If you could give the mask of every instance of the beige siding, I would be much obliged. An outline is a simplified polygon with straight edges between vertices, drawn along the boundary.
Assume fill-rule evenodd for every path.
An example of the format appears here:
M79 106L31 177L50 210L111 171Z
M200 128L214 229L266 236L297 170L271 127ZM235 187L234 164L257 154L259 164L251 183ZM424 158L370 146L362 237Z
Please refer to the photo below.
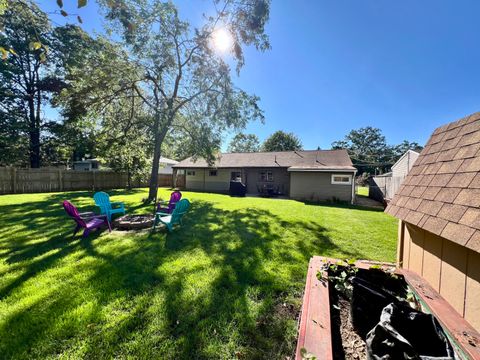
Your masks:
M395 165L392 166L392 177L398 177L405 178L408 173L412 167L419 155L420 154L412 152L408 151Z
M301 200L320 201L331 200L334 198L344 201L352 201L352 184L345 185L343 184L331 184L331 177L332 173L322 172L290 172L290 197ZM353 175L351 172L349 175Z
M217 176L211 176L209 172L215 169L186 169L186 189L192 190L212 192L228 192L229 190L231 174L232 171L242 171L239 169L217 169ZM195 171L195 175L188 175L188 171Z
M404 231L399 231L399 239L402 250L398 259L399 266L414 271L420 275L448 301L476 330L480 331L480 254L410 224L405 224Z

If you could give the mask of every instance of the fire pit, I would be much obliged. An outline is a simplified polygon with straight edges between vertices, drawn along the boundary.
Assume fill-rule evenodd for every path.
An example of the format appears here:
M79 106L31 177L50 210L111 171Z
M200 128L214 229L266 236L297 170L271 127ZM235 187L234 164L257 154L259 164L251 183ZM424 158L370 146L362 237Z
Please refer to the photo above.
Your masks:
M150 214L142 214L132 215L128 214L130 215L125 215L119 218L115 219L113 223L116 228L120 230L136 230L148 228L153 226L154 216Z

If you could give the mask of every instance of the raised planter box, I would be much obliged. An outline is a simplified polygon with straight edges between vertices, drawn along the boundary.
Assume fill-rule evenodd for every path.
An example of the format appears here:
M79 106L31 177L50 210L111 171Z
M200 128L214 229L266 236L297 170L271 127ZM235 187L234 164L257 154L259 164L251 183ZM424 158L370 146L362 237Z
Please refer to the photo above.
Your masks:
M340 260L316 256L310 260L300 321L296 353L296 360L303 360L302 349L318 359L333 360L332 333L330 306L328 272L323 269L326 262L335 263ZM465 359L480 360L480 334L470 325L424 280L416 274L405 270L397 269L395 272L403 277L421 304L424 311L433 314L441 324L445 332L458 356ZM388 264L382 264L366 261L359 261L354 264L359 268L368 269L374 265L391 269L394 265ZM323 273L320 281L317 276L318 271Z

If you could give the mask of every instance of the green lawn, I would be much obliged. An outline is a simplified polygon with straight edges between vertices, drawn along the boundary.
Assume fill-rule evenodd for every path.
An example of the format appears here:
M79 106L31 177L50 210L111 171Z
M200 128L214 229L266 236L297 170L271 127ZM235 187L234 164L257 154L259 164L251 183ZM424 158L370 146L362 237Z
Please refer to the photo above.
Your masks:
M93 209L92 193L88 192L0 195L0 357L29 359L78 358L223 359L281 359L292 354L295 348L297 319L309 259L313 254L342 258L361 258L394 261L396 234L396 220L381 212L344 206L310 205L290 200L254 198L233 198L223 195L184 192L184 196L192 201L192 209L185 218L184 226L169 235L162 231L95 233L85 240L70 237L74 224L64 213L61 203L62 199L70 199L82 210ZM146 195L146 189L130 191L111 191L113 201L124 201L129 212L143 212L152 209L141 206L141 201ZM167 189L161 189L162 197L167 197Z
M367 196L369 195L369 187L367 186L358 186L357 189L357 193L358 195Z

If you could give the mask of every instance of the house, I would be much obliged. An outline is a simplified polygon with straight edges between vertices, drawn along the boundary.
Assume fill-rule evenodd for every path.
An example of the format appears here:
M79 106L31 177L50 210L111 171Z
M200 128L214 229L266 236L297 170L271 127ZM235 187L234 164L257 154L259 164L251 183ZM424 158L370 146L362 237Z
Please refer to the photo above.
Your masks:
M264 152L248 153L223 153L218 155L214 163L210 165L203 159L188 158L174 165L174 169L184 170L186 174L186 189L192 190L216 192L228 192L231 181L242 181L246 186L248 194L257 194L265 188L275 189L279 193L289 196L295 199L317 201L337 199L343 201L354 202L354 178L356 171L346 150L312 150L305 151Z
M160 165L159 168L158 174L165 174L169 175L173 174L173 165L177 164L179 162L175 160L174 160L161 156L159 162Z
M392 167L391 172L394 178L404 179L413 166L419 155L417 151L409 150L403 154L395 163Z
M414 164L420 153L412 150L409 150L403 154L392 167L392 171L382 175L377 175L369 180L369 197L377 200L381 202L385 200L390 200L399 189L404 179Z
M385 211L400 220L399 225L397 255L398 266L421 275L456 311L478 331L480 326L480 136L480 112L440 127L435 130L405 179L401 187Z
M99 160L95 159L83 159L85 160L78 161L74 161L73 164L73 170L86 171L92 171L99 170L100 166Z

